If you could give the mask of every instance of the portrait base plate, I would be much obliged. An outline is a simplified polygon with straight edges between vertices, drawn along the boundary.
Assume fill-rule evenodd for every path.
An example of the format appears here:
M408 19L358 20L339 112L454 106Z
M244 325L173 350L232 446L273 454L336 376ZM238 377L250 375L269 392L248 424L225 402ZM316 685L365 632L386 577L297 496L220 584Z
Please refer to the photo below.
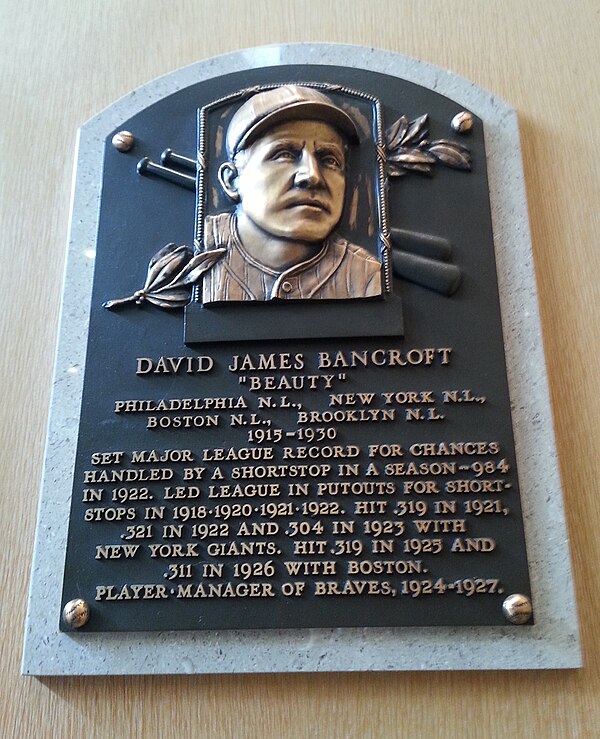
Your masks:
M188 304L185 313L185 341L186 345L239 341L363 337L403 336L403 317L401 299L395 295L382 300L334 301L325 302L320 300L277 304L257 302L245 303L242 312L239 304L234 303L214 305L209 307L196 303Z

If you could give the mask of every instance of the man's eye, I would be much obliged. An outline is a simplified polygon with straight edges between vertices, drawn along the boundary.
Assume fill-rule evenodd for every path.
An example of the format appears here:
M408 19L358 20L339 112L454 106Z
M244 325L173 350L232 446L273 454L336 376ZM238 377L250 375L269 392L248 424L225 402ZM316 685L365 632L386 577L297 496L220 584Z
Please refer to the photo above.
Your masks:
M279 150L274 154L273 159L277 161L281 160L284 161L293 161L297 158L297 154L291 150L286 149L284 150Z
M342 165L338 158L333 155L325 155L321 160L323 165L329 168L336 169L341 169Z

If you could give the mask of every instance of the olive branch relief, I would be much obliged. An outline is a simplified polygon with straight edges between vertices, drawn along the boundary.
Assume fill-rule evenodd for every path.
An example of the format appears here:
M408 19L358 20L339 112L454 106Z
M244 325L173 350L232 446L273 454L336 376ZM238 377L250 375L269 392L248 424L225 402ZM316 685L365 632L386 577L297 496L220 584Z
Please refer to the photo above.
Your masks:
M409 122L408 118L404 115L394 122L386 132L385 139L387 152L386 163L387 174L391 177L397 177L404 176L411 171L431 176L433 167L437 162L454 169L471 170L471 156L468 148L461 144L445 139L428 140L429 132L428 115L425 114Z

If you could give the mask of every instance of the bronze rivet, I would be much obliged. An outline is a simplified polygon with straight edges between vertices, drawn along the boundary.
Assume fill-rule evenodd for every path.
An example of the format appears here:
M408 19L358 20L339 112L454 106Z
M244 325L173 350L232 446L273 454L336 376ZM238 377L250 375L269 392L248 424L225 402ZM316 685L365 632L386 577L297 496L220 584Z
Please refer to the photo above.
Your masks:
M461 111L454 116L451 122L451 126L453 130L460 134L468 134L472 129L474 120L472 114L465 111Z
M123 130L115 134L112 139L112 143L115 148L120 152L127 152L131 150L135 142L134 136L131 132Z
M509 622L515 624L519 625L527 623L530 619L532 615L532 605L530 600L527 596L520 594L510 594L504 601L502 607L504 615Z
M64 622L70 627L76 629L80 628L88 622L90 615L90 609L88 604L83 600L78 598L70 601L64 606L63 613Z

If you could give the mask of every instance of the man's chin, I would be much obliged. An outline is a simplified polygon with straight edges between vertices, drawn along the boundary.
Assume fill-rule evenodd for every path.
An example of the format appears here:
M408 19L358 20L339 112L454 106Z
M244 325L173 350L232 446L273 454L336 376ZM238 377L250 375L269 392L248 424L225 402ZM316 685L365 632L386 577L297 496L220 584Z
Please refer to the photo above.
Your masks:
M284 233L281 233L280 236L285 239L294 242L299 242L318 245L322 243L329 236L333 229L331 228L317 227L309 224L299 228L294 228Z
M300 243L312 246L316 248L320 246L326 239L329 234L321 236L314 236L310 234L301 233L289 236L286 240L292 243Z

